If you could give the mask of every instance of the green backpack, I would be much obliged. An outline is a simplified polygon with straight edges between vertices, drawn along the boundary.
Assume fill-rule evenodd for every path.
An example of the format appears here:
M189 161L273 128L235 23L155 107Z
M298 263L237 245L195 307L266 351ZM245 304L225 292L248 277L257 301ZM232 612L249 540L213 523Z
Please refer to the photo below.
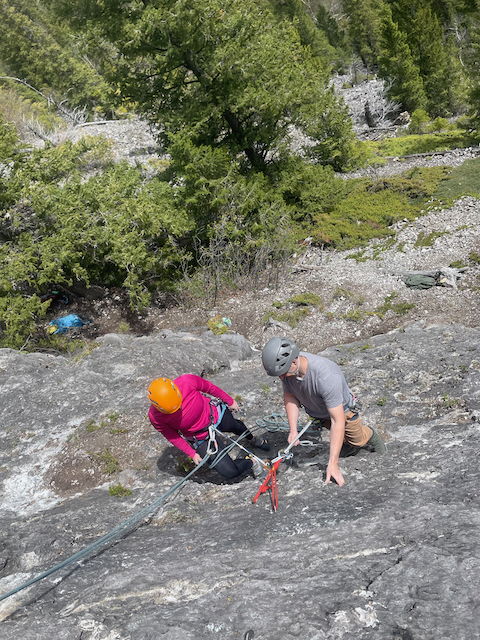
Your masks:
M436 285L436 279L434 276L418 275L411 275L405 280L405 284L409 287L415 289L428 289Z

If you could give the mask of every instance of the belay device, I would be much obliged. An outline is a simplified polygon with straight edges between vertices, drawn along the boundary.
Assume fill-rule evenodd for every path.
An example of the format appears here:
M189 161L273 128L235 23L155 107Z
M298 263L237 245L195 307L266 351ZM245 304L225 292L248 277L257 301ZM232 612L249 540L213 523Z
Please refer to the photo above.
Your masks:
M270 491L273 511L276 511L278 507L278 498L276 474L281 462L291 459L293 456L292 448L309 427L313 420L310 420L303 428L292 443L290 443L286 449L279 452L279 455L266 463L264 463L270 467L267 477L260 487L252 502L256 503L261 494Z

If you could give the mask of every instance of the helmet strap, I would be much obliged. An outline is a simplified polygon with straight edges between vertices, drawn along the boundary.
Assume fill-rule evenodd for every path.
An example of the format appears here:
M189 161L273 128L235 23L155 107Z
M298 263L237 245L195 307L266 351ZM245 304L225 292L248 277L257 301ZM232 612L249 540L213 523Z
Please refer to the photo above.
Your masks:
M303 375L300 374L301 364L301 357L299 354L298 359L298 366L296 371L294 372L296 380L300 381L304 380L306 372L306 370L303 374Z

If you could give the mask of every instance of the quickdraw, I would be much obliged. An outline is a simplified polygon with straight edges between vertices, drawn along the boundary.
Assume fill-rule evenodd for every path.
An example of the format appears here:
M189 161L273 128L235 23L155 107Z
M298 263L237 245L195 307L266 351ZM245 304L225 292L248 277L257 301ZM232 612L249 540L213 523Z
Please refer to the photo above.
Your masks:
M290 450L300 438L307 430L313 421L311 419L300 432L292 443L291 442L285 450L281 450L275 458L262 464L266 466L270 467L267 477L262 484L252 502L255 504L262 493L270 492L272 508L275 513L278 508L277 472L281 462L293 458L293 451Z

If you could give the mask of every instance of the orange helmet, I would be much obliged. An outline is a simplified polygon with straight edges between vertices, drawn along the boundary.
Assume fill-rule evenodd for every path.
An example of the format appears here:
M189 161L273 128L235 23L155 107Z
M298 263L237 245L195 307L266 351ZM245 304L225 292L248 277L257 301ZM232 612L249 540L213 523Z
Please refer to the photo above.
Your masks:
M159 410L163 413L170 414L174 413L180 408L182 401L182 396L178 388L173 381L167 378L156 378L150 385L148 389L148 394L150 402Z

